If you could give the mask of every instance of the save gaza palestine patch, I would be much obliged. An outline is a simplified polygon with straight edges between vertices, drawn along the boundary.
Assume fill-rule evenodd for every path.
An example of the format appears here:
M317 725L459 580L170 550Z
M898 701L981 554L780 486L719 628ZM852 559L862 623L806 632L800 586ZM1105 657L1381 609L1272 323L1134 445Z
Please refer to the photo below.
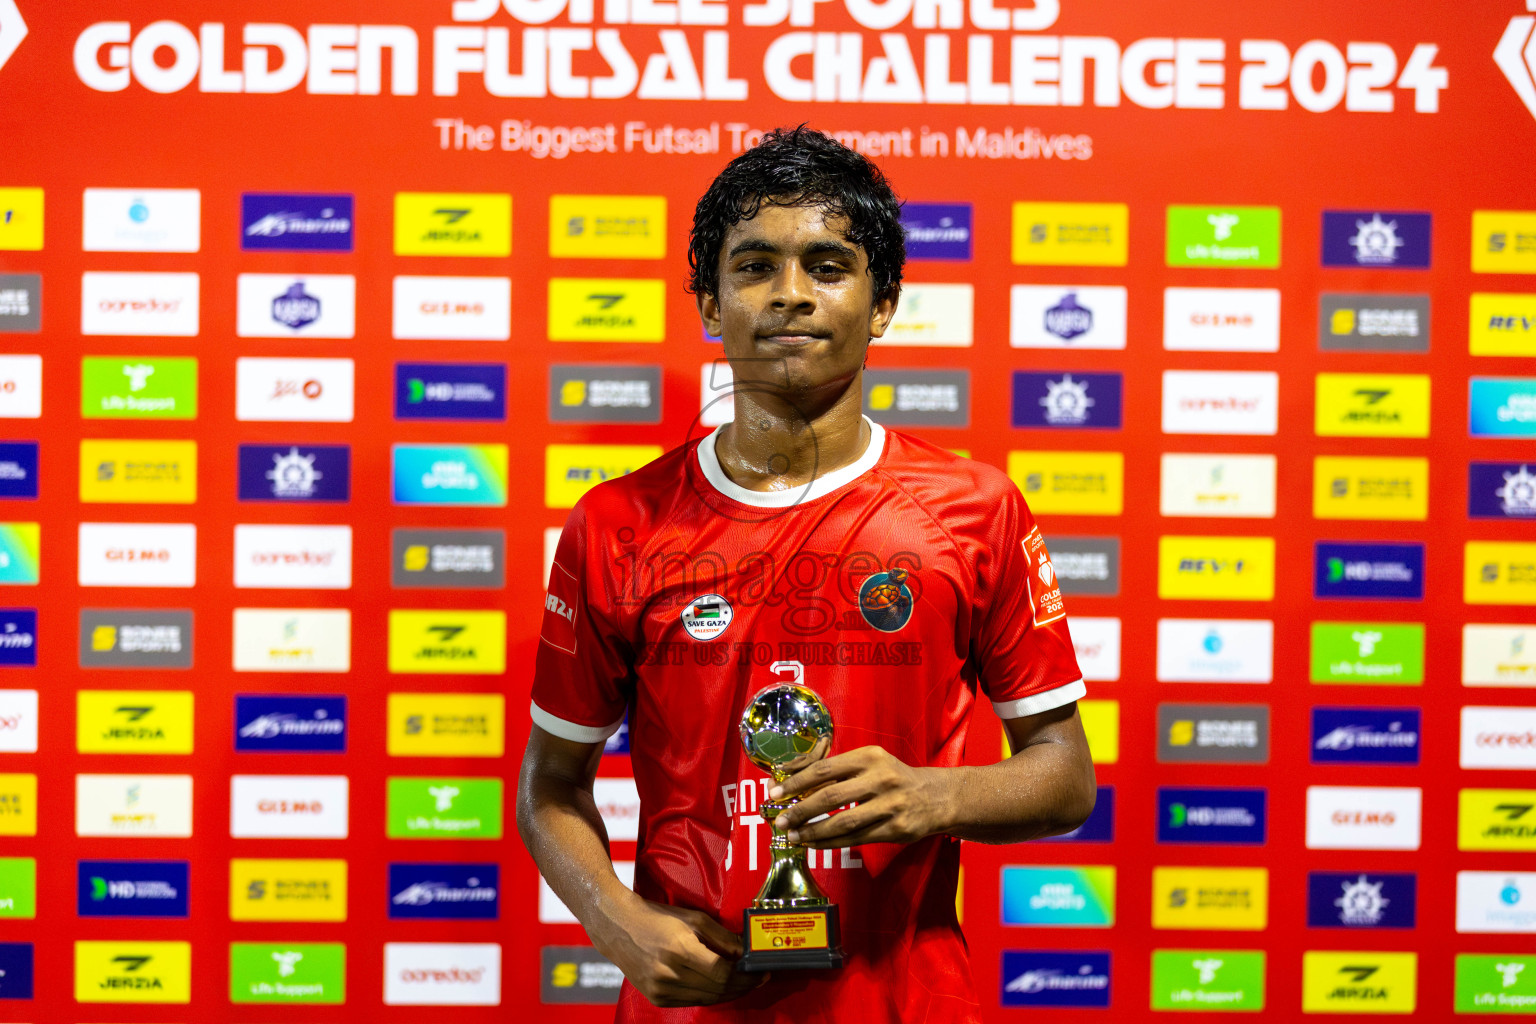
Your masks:
M1064 617L1065 613L1061 591L1053 565L1039 529L1036 525L1021 542L1028 570L1026 580L1029 590L1033 620L1036 626L1048 624Z

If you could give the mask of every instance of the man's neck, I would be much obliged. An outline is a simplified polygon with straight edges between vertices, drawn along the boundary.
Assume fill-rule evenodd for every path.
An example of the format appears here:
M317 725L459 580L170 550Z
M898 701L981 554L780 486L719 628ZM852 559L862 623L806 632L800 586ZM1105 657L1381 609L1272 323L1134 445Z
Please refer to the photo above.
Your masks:
M862 415L862 371L831 404L812 413L798 409L777 395L749 389L736 391L734 420L724 426L717 436L716 455L723 471L733 483L750 490L770 492L802 488L815 479L856 462L865 452L872 437Z

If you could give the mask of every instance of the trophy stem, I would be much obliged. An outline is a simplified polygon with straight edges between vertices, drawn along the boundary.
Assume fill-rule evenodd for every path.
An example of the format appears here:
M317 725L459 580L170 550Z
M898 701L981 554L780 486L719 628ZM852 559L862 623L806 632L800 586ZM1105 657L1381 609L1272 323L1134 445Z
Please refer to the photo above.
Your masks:
M760 813L770 827L771 837L769 845L771 860L766 878L753 904L756 908L777 909L826 906L829 902L810 873L806 863L806 848L790 843L784 833L773 829L774 818L798 801L792 800L780 803L766 802L760 805Z

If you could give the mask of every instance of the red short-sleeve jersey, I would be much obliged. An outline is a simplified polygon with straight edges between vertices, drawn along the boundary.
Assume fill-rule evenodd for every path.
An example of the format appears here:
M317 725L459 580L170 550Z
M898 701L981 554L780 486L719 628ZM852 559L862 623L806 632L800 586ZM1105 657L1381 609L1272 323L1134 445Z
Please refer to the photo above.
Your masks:
M960 765L968 717L980 691L1003 719L1032 715L1069 703L1085 695L1050 557L1022 496L1002 472L873 424L870 446L858 461L791 493L749 491L732 483L719 466L712 434L586 494L566 523L551 570L533 691L532 720L547 731L574 741L599 742L616 729L628 708L634 776L641 800L635 890L646 899L703 910L736 931L766 872L768 828L756 811L771 781L746 758L737 731L742 710L760 689L796 677L822 697L835 722L833 753L875 743L913 766ZM937 835L908 846L885 844L809 853L811 867L825 893L838 904L847 963L839 970L781 972L763 989L720 1007L659 1011L626 984L618 1021L958 1022L979 1020L965 949L954 911L959 842Z

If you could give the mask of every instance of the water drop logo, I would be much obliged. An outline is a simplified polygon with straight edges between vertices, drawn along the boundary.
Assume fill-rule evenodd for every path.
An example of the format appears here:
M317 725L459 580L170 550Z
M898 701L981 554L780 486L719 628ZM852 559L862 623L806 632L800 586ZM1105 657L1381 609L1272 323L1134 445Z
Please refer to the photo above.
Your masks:
M1509 878L1500 892L1500 898L1503 903L1509 906L1515 906L1521 901L1521 893L1515 880Z
M1217 630L1211 629L1206 635L1202 642L1203 648L1209 653L1213 655L1217 654L1224 648L1224 643L1220 635Z
M150 211L148 206L142 198L136 198L129 207L128 212L129 217L134 223L139 224L145 223L148 220Z

